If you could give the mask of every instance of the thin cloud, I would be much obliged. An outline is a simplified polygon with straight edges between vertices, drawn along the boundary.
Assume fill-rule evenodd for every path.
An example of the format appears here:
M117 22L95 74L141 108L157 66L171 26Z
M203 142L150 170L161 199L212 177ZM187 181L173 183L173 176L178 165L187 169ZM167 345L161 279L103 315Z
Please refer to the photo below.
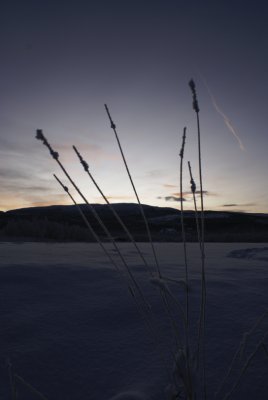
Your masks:
M190 197L192 196L192 192L190 191L186 191L181 194L185 197ZM212 196L217 195L213 193L208 191L203 191L203 195L210 196ZM176 193L172 193L172 195L176 196L180 196L180 193L178 192L174 192ZM201 192L197 190L195 193L195 194L199 195Z
M17 170L9 168L0 168L0 178L3 179L29 179L29 175L26 173L18 169Z
M183 202L187 201L186 198L183 197L183 198L175 196L163 196L165 197L158 196L157 199L163 199L168 202L172 201L177 202L183 201Z
M7 191L14 191L14 193L21 191L43 192L53 190L53 184L52 187L48 186L50 184L55 181L51 178L49 179L45 179L40 177L31 171L24 171L20 168L15 169L13 168L0 167L0 173L1 185L0 192Z
M1 184L1 193L3 190L8 191L12 191L15 193L22 192L20 191L27 192L55 192L55 189L51 187L46 186L30 185L26 185L22 182L18 182L14 181L12 182L5 182Z
M249 207L256 206L256 203L239 203L241 204L237 203L226 203L228 204L223 204L222 207Z
M245 152L245 148L239 135L233 126L232 123L228 117L220 108L217 103L215 98L212 93L204 77L202 77L202 79L205 85L212 102L213 106L216 111L223 119L225 124L229 130L233 135L237 141L241 150Z
M182 193L182 198L180 192L175 192L168 196L158 196L157 199L164 200L168 202L180 202L181 200L184 202L193 200L192 199L192 193L191 191L187 191ZM208 196L210 195L214 195L216 194L207 191L203 191L203 194ZM199 195L200 193L200 191L196 191L196 194ZM171 187L174 185L171 185L167 187Z

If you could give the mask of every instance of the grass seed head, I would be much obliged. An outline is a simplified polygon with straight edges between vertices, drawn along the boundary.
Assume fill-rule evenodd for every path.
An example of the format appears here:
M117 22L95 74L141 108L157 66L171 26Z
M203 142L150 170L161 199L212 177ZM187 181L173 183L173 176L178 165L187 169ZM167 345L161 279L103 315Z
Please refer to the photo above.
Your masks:
M81 164L86 172L90 171L89 170L89 166L85 160L83 158L80 153L74 145L73 148L77 155L79 159Z
M189 82L189 85L192 93L193 99L193 108L197 114L200 111L197 98L195 82L194 82L192 78Z
M185 143L186 139L186 127L184 127L183 135L182 140L182 144L181 149L179 154L182 159L184 156Z
M59 153L53 150L53 149L47 140L43 133L41 129L37 129L36 132L36 138L37 140L41 140L43 143L48 149L52 157L56 160L60 159L59 158Z

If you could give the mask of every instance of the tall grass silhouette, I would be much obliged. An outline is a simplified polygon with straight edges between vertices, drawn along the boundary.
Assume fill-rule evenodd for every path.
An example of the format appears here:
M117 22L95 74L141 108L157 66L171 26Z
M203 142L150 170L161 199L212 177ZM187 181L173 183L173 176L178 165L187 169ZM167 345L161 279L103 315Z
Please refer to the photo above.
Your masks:
M153 308L124 253L93 205L89 202L60 160L59 153L54 150L40 128L36 132L36 138L43 143L70 183L85 203L83 207L75 200L69 188L54 174L56 180L75 205L82 219L102 251L116 270L122 283L130 294L146 326L149 336L154 344L170 382L169 393L169 399L204 400L208 399L207 388L206 363L206 306L207 300L205 254L205 221L201 142L201 135L198 100L195 82L191 78L189 85L192 97L193 109L196 115L198 159L199 190L197 192L190 161L188 161L190 184L193 200L196 225L196 236L200 251L200 262L201 270L200 279L201 293L198 306L198 319L195 324L191 318L193 310L190 298L191 281L189 277L189 265L187 252L186 229L184 218L183 189L184 157L186 142L186 126L183 131L180 153L179 183L180 199L180 219L184 266L184 279L179 282L166 276L160 265L149 222L128 165L119 137L117 130L109 109L105 103L105 109L112 129L131 185L136 198L154 261L154 268L150 265L133 236L130 229L126 225L120 215L109 201L90 171L89 166L76 146L72 147L85 172L102 197L114 217L133 246L146 272L146 276L149 281L158 291L163 309L160 318L166 318L169 326L168 336L169 340L164 349L162 343L167 340L158 329L159 315ZM267 311L254 325L250 331L245 334L215 395L215 399L228 400L232 396L253 359L260 350L268 356L268 350L265 344L265 340L268 336L267 331L257 344L255 349L248 355L240 369L237 379L233 383L229 391L224 391L227 380L232 377L235 362L244 354L250 336L256 331L263 319L267 317ZM105 235L105 241L98 235L85 212L85 206L89 209ZM23 378L14 375L10 366L10 373L12 385L12 400L17 398L17 392L14 377L23 384ZM116 254L112 256L106 245L108 240ZM173 287L181 282L179 296ZM200 193L200 209L198 209L198 201L196 193Z
M200 233L201 241L201 250L202 272L202 286L199 324L198 345L197 355L198 365L200 362L201 355L202 357L203 369L202 367L203 375L204 395L204 399L208 398L207 397L206 379L205 352L205 329L206 307L206 284L205 261L205 243L204 216L204 211L203 188L202 163L201 144L201 134L199 112L200 112L197 95L195 83L192 78L189 82L189 84L192 94L193 101L192 105L194 110L196 114L197 127L198 149L199 180L200 186L201 212L201 235Z
M115 209L109 201L92 175L89 170L89 167L87 163L83 158L78 150L74 145L73 148L79 160L85 171L104 200L120 225L126 234L131 243L133 244L139 255L144 265L145 265L149 272L151 276L153 276L152 271L151 271L147 261L143 255L133 236Z

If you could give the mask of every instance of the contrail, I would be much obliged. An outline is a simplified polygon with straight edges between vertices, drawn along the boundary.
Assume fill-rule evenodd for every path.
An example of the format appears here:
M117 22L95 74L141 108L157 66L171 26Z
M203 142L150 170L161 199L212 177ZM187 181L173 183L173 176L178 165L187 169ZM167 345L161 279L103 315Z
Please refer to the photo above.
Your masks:
M209 95L211 99L213 105L215 109L222 117L224 121L224 122L229 130L231 132L238 142L239 146L242 151L245 151L245 148L242 142L242 141L232 125L231 121L230 120L219 107L205 79L202 76L202 79L207 89Z

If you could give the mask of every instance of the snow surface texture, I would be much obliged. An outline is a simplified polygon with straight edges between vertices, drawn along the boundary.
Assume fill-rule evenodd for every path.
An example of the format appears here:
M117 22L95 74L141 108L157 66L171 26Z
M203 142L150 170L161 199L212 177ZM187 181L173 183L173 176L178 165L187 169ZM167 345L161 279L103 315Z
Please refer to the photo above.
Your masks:
M1 345L0 362L0 400L11 398L6 360L10 358L15 372L51 400L163 400L168 398L166 390L170 382L160 356L143 320L139 314L131 297L113 268L95 244L90 244L0 243L0 341ZM235 352L244 336L268 307L268 246L241 244L206 244L207 286L207 318L206 339L208 399L214 399L214 393L224 376ZM163 349L168 355L167 347L171 337L160 299L158 281L150 279L131 244L121 243L120 247L125 255L157 318L157 330L163 342ZM247 400L253 399L268 399L268 357L261 349L254 358L239 386L231 398ZM182 281L184 276L182 244L162 244L155 245L163 274L168 278ZM191 330L195 335L200 297L200 258L198 244L188 244L189 256ZM256 345L268 329L268 322L266 317L254 334L249 336L245 351L245 360L254 350ZM239 374L242 365L237 361L233 372L227 381L220 399L229 391ZM183 284L167 283L175 296L183 302ZM21 385L19 389L19 400L33 400L38 398ZM142 251L149 263L154 265L149 244L141 244ZM170 372L173 366L170 359Z

